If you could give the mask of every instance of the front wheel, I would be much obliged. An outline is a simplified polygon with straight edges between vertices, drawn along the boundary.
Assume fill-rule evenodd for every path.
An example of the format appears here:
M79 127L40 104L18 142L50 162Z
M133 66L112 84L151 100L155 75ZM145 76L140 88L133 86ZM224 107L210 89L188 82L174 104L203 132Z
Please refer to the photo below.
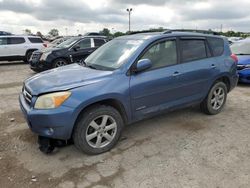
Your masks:
M56 59L53 64L53 68L61 67L66 65L69 63L64 59Z
M81 115L77 123L73 133L73 137L74 143L77 148L85 153L90 154L98 154L103 153L112 149L119 139L123 128L123 120L119 112L114 108L110 106L96 106L91 108Z
M210 90L208 95L201 104L201 110L205 113L209 115L214 115L220 113L223 108L225 104L227 97L227 88L225 84L226 83L220 82L216 82Z

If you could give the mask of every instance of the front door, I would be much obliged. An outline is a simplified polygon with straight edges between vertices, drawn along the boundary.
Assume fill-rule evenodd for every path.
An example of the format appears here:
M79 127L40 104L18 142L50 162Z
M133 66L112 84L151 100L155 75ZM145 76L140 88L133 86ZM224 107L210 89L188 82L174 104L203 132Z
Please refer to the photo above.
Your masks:
M72 48L72 54L71 52L73 62L78 62L82 60L83 59L84 59L94 51L93 44L92 46L91 38L87 38L85 39L84 39L75 44ZM78 46L77 47L77 48L74 47Z
M183 92L181 87L179 85L179 75L181 71L181 66L178 62L177 53L176 42L175 38L170 40L166 40L160 41L154 44L145 51L139 60L142 59L150 59L152 63L152 67L148 70L135 74L131 75L130 84L130 91L131 103L133 114L135 119L141 119L145 117L145 116L149 116L172 107L178 104L178 100Z

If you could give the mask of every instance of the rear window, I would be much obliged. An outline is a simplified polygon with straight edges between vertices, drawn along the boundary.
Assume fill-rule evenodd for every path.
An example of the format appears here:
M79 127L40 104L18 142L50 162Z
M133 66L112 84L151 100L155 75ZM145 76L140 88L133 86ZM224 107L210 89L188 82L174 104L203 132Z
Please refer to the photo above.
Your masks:
M186 39L184 40L180 40L181 46L181 56L182 62L187 62L202 59L207 57L205 41L204 40L194 39Z
M95 46L97 47L101 46L106 42L102 39L94 39Z
M20 44L25 43L25 39L22 37L10 37L12 38L8 38L8 44Z
M32 38L30 37L28 38L31 43L43 43L42 39L40 38Z
M224 50L224 40L220 38L218 38L208 37L207 40L210 46L213 53L213 56L221 56L223 54Z

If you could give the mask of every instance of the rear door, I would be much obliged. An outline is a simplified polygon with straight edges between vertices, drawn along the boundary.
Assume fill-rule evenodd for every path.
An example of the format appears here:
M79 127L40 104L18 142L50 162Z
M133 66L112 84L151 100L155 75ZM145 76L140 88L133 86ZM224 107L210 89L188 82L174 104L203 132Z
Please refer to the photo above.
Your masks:
M10 50L10 55L13 56L25 56L26 52L28 48L28 45L25 44L25 40L24 37L8 37L8 42L7 40L8 46L8 47Z
M201 100L205 96L211 80L217 74L218 70L216 61L213 57L207 43L206 38L196 37L184 37L179 39L180 49L180 55L181 59L182 69L180 77L180 84L185 92L182 93L183 101L189 102L193 101L197 101Z
M95 50L94 49L93 39L89 38L86 38L81 40L75 44L74 45L71 49L71 58L73 61L74 62L78 62L83 59L84 59ZM80 47L76 50L73 49L77 46L78 46Z
M104 40L106 39L97 38L92 39L94 40L94 44L95 48L96 49L103 45L103 43L104 45L106 41Z
M11 56L10 55L10 51L8 47L7 40L7 38L5 37L1 37L0 40L0 57L3 61L3 57Z

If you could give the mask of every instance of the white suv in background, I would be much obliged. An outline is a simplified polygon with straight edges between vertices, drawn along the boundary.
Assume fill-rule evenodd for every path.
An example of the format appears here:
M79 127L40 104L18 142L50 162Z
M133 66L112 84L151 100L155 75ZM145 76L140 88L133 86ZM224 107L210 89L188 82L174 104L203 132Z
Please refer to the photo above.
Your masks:
M0 61L13 61L22 60L26 62L28 62L33 52L37 50L41 50L43 48L47 46L42 40L40 37L32 36L22 36L11 35L7 36L0 36Z

